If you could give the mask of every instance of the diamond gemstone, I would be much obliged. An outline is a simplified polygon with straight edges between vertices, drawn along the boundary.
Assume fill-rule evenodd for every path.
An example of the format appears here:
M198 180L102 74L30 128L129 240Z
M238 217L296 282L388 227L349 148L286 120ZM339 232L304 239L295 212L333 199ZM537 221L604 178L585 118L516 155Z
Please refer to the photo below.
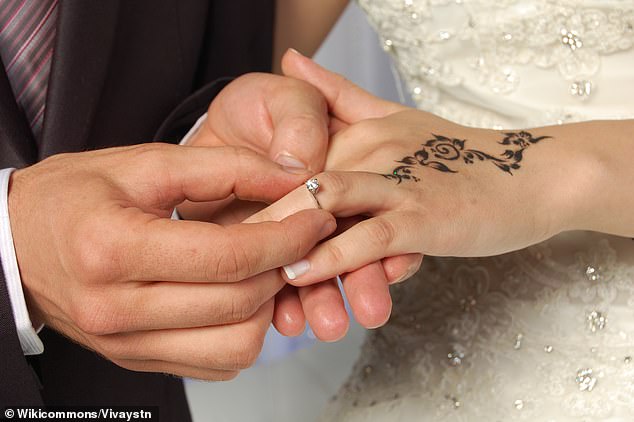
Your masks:
M307 181L306 184L307 189L314 195L319 191L319 187L320 187L319 183L317 179L314 178Z
M599 280L601 276L597 269L593 266L590 265L586 267L585 274L588 280L591 281L595 281Z
M517 350L521 349L522 345L523 335L522 333L518 333L516 336L515 341L513 348L516 350Z
M592 82L587 80L578 80L580 81L575 81L571 83L570 88L570 92L572 96L577 97L583 100L587 99L591 95L592 91Z
M465 353L459 350L454 350L447 354L447 358L449 362L449 363L452 367L456 367L461 366L465 357Z
M588 328L591 332L595 333L596 332L604 329L607 323L607 317L601 312L595 310L591 312L587 315L587 320Z
M560 33L561 33L561 41L563 45L569 48L574 51L582 47L583 43L581 39L575 31L569 31L563 28Z
M577 373L575 380L577 383L580 391L584 391L591 392L594 388L598 380L593 376L593 371L590 367L585 369L580 369Z

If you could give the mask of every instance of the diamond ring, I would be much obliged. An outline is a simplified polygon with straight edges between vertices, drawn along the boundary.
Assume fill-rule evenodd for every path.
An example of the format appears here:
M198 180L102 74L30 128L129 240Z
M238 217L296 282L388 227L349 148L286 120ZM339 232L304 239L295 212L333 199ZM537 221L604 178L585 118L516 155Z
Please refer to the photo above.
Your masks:
M305 182L305 185L307 189L311 194L315 201L316 201L318 208L322 208L320 203L316 196L319 190L320 186L319 182L316 178L312 178Z

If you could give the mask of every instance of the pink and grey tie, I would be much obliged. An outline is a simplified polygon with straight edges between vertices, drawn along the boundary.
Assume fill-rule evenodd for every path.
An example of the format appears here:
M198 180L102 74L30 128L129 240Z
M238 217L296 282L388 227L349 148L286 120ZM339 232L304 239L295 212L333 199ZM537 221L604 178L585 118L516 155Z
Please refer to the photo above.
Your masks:
M34 136L39 139L43 123L45 103L55 37L58 0L0 0L0 55L17 102L23 111L31 126Z

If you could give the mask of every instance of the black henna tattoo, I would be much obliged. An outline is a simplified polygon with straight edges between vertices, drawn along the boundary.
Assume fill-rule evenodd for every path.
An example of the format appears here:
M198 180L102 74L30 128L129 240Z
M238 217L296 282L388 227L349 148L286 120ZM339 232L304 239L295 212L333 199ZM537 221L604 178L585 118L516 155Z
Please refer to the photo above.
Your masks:
M465 149L466 140L457 139L433 134L434 138L424 143L421 149L411 156L407 156L396 162L401 164L393 170L391 174L382 175L389 179L396 180L399 184L405 180L417 181L421 180L411 172L417 165L428 167L447 173L458 173L448 165L453 161L462 161L466 164L473 164L477 161L489 161L501 170L513 176L513 170L518 170L523 157L523 153L531 144L535 144L542 140L552 138L548 136L534 137L531 133L525 131L504 133L505 137L499 144L510 147L497 157L481 151L470 149Z

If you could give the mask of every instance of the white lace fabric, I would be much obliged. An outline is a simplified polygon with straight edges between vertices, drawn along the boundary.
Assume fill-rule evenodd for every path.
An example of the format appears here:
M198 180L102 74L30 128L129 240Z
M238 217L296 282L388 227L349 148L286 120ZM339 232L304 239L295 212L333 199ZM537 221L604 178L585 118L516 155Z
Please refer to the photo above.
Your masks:
M634 36L634 5L632 1L618 0L357 0L383 40L385 50L391 53L418 107L462 124L475 127L522 128L573 121L629 117L633 114L631 104L634 93L631 74Z
M577 232L564 234L525 250L487 259L425 258L422 270L412 279L393 288L394 308L389 324L370 333L349 378L325 411L323 421L431 421L490 422L519 420L553 422L631 421L634 416L634 240L595 233ZM634 116L633 1L511 0L357 0L381 36L419 107L459 123L480 127L520 128L599 118L626 118Z

